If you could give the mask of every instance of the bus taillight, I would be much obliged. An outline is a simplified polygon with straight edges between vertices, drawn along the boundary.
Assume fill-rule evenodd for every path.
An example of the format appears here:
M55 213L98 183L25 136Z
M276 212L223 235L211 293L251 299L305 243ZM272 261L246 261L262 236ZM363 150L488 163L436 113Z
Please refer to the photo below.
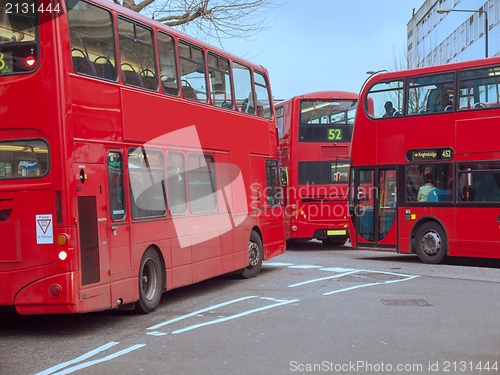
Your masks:
M32 67L35 66L36 62L37 62L36 58L32 56L29 56L25 58L25 63L28 67Z
M56 298L60 297L62 290L61 286L57 284L54 284L50 286L49 291L49 295L54 298Z
M57 246L58 244L61 248L58 249L57 253L57 257L59 261L66 263L71 260L70 258L72 247L69 247L68 244L70 241L70 237L66 234L62 233L57 236L56 240Z

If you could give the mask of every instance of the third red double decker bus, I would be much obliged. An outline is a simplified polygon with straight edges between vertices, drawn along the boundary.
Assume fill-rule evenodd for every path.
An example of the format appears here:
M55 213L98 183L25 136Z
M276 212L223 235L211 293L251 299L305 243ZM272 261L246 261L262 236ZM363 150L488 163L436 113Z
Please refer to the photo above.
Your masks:
M296 96L276 106L276 113L282 158L282 166L281 173L285 205L285 229L286 237L289 242L299 239L320 239L325 245L344 244L348 238L347 188L349 167L349 158L351 137L358 95L354 93L339 91L322 91Z
M375 75L365 83L361 93L353 137L350 188L350 211L352 215L351 242L355 248L389 250L404 253L416 253L424 263L440 263L448 256L500 258L500 247L497 242L500 235L500 147L496 138L500 116L500 57Z

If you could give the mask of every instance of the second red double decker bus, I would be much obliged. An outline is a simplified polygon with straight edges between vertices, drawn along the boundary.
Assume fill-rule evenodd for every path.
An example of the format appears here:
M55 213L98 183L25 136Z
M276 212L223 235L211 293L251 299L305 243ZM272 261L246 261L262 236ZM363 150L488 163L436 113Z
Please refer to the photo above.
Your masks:
M347 188L351 137L358 95L354 93L339 91L322 91L296 96L276 106L276 112L282 159L281 174L285 206L285 231L288 242L300 239L306 240L315 239L321 240L325 245L344 244L348 238Z

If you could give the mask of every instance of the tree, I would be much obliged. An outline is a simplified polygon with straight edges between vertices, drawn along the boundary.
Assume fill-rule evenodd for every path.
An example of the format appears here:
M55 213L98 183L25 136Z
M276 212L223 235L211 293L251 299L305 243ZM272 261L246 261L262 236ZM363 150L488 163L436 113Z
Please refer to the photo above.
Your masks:
M179 28L182 31L206 40L215 39L221 46L224 39L235 38L242 38L246 39L265 29L269 26L269 10L280 5L274 0L111 0L116 3L152 18L168 26Z

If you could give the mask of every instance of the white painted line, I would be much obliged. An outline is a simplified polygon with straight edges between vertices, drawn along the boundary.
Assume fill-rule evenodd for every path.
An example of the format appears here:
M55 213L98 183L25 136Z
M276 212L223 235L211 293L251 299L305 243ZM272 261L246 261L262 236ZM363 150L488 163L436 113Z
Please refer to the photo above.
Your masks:
M260 299L267 300L275 302L284 302L288 300L280 300L270 297L257 297Z
M204 312L234 303L235 303L252 298L257 298L257 296L246 296L248 297L244 297L215 305L196 311L161 323L155 325L147 328L147 330L155 330L166 325L182 320L187 318L192 317Z
M365 287L383 284L386 282L375 282L377 283L364 284L346 288L334 291L323 293L323 295L329 295L347 291Z
M82 369L107 361L114 359L120 356L128 353L145 346L145 344L138 344L128 348L115 353L100 359L87 362L68 368L60 372L55 373L52 375L64 375L69 374Z
M407 281L420 276L410 276L406 278L398 280L392 280L367 284L359 285L334 291L323 293L325 296L334 294L351 290L366 287L383 284L396 283L396 282Z
M291 263L273 262L264 262L263 265L272 266L276 267L289 266L294 265Z
M105 350L119 343L117 342L110 342L85 354L70 361L65 362L38 373L34 375L46 375L51 374L63 368L73 364L76 363L80 362L97 354L100 352Z
M383 271L365 270L357 270L360 272L364 272L381 274L396 275L394 276L409 277L413 278L416 277L420 277L411 275L398 273L387 271Z
M306 281L299 283L294 284L287 286L291 288L308 284L320 281L331 279L338 278L355 273L359 272L358 270L355 270L351 271L343 273L336 275L319 278Z
M297 269L312 269L317 268L315 269L322 268L322 266L310 265L293 265L288 267L288 268Z
M146 334L154 336L160 336L167 335L167 333L156 331L152 332L147 332Z
M331 268L320 268L319 270L323 271L338 272L354 271L356 269L344 268L337 267L333 267Z
M172 334L175 334L184 332L208 325L215 324L242 317L253 313L261 311L280 306L300 301L297 299L294 300L291 300L277 303L273 305L270 305L255 309L251 310L245 311L241 313L226 317L218 319L208 322L202 323L187 327L183 329L177 330L172 332Z

